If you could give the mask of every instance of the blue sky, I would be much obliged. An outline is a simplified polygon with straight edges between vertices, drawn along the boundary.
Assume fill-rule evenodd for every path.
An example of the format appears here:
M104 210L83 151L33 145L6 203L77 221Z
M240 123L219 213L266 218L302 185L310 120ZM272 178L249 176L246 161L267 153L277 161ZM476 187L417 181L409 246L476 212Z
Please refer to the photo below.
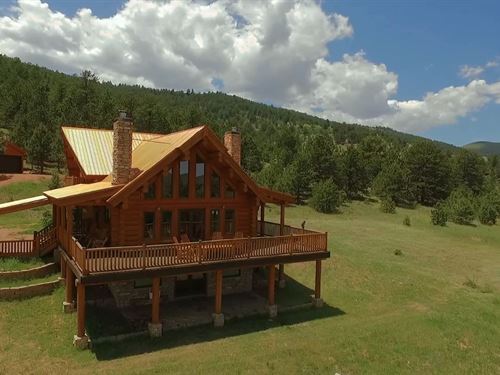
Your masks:
M241 61L234 57L231 63L236 66L230 70L224 54L218 59L213 58L213 50L201 57L203 51L181 50L179 41L174 47L167 46L184 61L191 60L187 66L169 66L170 61L141 61L152 73L134 77L135 70L110 69L104 58L88 59L89 68L95 68L106 79L161 87L211 89L222 84L225 90L251 99L315 113L320 109L324 117L370 124L384 123L394 128L459 145L478 140L500 141L500 1L324 1L314 4L304 0L305 5L295 15L310 15L314 22L308 26L318 43L303 35L296 49L283 49L276 55L228 50L227 55L242 56ZM259 51L263 50L268 39L276 43L288 31L301 26L279 18L280 12L292 15L291 7L280 7L253 2L255 10L237 8L217 11L213 19L223 21L232 16L245 19L258 32L236 37L230 29L221 44L233 40L248 43L249 37L264 34ZM140 34L147 25L141 25L142 19L130 15L145 12L141 3L127 5L133 12L123 12L124 2L111 0L78 1L48 0L51 18L57 10L68 17L53 34L55 44L60 41L58 33L74 23L80 8L90 8L94 16L100 19L111 17L120 12L131 19L132 35ZM17 1L0 1L0 12L12 17L17 25L4 23L13 30L8 34L12 42L0 42L0 52L18 55L23 59L64 71L72 70L67 58L55 60L53 51L42 51L23 34L22 19L7 9ZM186 14L198 15L196 6L185 1L175 4ZM297 52L300 48L315 57L304 63ZM21 13L42 14L41 7L24 7ZM479 70L467 77L459 74L463 66ZM437 94L438 104L423 99L428 92ZM184 33L178 26L179 34L188 35L197 25L187 24ZM225 29L200 44L212 42L224 33ZM287 55L298 60L280 67ZM471 89L473 80L486 82L477 89ZM277 65L275 73L270 67L269 78L263 68ZM257 23L268 14L271 22ZM129 37L123 43L137 46ZM244 61L253 61L255 72ZM334 13L341 15L345 19L332 19ZM11 46L27 43L21 50ZM300 74L311 78L311 82L301 79ZM450 86L454 88L441 95L441 91ZM74 67L75 71L88 66L79 65ZM167 8L157 5L159 13ZM242 74L249 77L246 82L241 79ZM468 100L462 103L461 96L467 96ZM162 18L159 28L167 22ZM162 35L172 35L162 29ZM289 82L292 75L297 82ZM87 61L84 56L76 61ZM208 34L202 29L195 32ZM72 34L63 39L75 38ZM260 83L257 74L263 76ZM319 82L326 77L327 83ZM257 14L259 6L263 11Z

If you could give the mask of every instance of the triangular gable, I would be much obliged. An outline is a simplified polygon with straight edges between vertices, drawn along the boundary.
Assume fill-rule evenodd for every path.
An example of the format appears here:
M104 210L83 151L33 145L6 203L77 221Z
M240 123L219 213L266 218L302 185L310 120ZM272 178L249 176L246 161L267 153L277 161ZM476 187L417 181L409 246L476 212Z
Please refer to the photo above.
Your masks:
M138 175L115 194L106 201L113 206L115 206L122 202L131 194L144 185L163 168L165 164L169 164L182 155L185 154L200 141L205 140L209 141L220 153L223 160L248 187L251 190L262 200L264 199L258 186L234 160L228 153L222 142L210 128L206 126L202 126L184 131L170 134L156 139L150 142L146 141L134 150L132 156L132 169L137 171ZM111 180L111 176L108 176L104 181Z
M108 176L112 171L113 130L75 127L62 126L62 130L63 140L70 150L82 172L87 176ZM133 150L139 146L145 140L149 140L163 136L159 134L134 132L133 134L132 147Z

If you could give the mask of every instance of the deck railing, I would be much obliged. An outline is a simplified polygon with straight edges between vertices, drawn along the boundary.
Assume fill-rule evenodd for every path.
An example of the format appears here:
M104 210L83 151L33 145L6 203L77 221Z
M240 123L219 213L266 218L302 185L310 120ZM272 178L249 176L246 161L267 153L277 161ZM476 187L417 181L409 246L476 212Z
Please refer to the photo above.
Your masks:
M35 231L33 235L33 239L25 240L8 240L0 241L0 257L31 257L43 255L47 252L54 249L57 245L56 230L54 226L50 225L37 232Z
M292 255L327 251L327 233L308 233L303 234L269 237L260 237L229 239L183 243L131 246L92 248L83 248L73 236L68 253L73 257L84 274L128 270L137 270L161 267L172 267L182 265L206 264L216 262L270 257L284 255Z

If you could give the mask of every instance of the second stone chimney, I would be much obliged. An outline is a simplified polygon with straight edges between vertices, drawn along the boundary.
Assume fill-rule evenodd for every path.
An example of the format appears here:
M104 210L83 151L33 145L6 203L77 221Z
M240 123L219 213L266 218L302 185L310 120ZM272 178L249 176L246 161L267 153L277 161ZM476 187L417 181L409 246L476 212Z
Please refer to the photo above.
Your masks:
M232 128L232 130L225 133L224 138L224 144L228 152L239 165L241 165L241 135L237 128Z
M133 125L132 118L128 116L127 112L121 110L118 117L113 124L113 155L112 178L112 185L125 184L129 181L131 171L132 153L132 137Z

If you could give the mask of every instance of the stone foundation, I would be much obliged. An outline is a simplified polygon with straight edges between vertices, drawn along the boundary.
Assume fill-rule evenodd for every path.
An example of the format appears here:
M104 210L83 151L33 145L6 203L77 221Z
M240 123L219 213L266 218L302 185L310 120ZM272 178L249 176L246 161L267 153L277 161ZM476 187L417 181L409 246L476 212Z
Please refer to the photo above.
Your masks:
M150 323L152 322L148 323L148 330L150 337L154 338L161 337L162 335L162 324L160 323Z
M84 350L89 349L90 345L90 340L88 336L78 337L80 336L75 335L73 341L73 346L80 350Z
M224 325L224 314L222 313L218 314L214 313L212 314L214 327L223 327Z
M318 308L323 307L324 303L324 302L321 298L317 298L313 297L312 300L312 306L316 308Z
M269 317L272 318L276 317L278 312L278 309L276 304L272 305L269 305L268 307Z
M222 286L222 291L224 295L248 292L252 291L252 286L253 270L250 268L241 269L240 275L238 276L223 277ZM215 296L215 272L207 273L207 296ZM235 272L238 270L228 270L228 272Z
M108 284L109 289L115 299L117 307L121 308L124 307L142 305L147 305L151 303L150 296L151 287L135 287L134 281L129 281L113 282ZM160 295L160 301L169 301L175 299L175 278L171 277L161 278Z
M76 311L75 304L74 302L63 302L63 312L66 313L74 313L72 312Z

